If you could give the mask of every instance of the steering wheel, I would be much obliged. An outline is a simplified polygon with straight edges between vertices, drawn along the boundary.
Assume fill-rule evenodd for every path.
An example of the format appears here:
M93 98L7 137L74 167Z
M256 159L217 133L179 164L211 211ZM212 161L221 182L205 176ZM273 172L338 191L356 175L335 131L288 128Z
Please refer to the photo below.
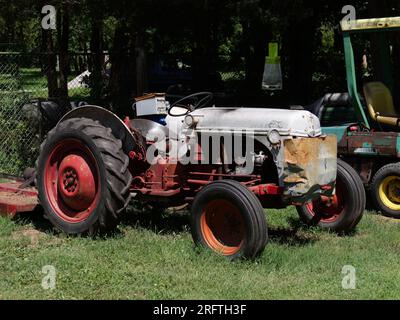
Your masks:
M200 92L198 93L192 94L184 97L178 100L171 105L168 110L168 115L174 117L178 117L183 116L197 109L203 108L209 104L212 101L213 97L213 93L209 92ZM175 114L170 111L175 107L179 107L182 108L186 110L184 113L180 114ZM191 101L189 100L195 101L195 105L184 104L183 102L187 101Z

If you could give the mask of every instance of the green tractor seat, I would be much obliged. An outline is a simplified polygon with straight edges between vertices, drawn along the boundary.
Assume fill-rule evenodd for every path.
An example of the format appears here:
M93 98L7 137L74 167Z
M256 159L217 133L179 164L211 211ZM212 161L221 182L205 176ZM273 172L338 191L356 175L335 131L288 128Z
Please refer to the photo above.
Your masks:
M372 118L373 119L382 124L398 127L400 126L400 116L396 112L394 107L392 95L390 91L386 85L381 82L371 82L364 85L363 89L369 113Z

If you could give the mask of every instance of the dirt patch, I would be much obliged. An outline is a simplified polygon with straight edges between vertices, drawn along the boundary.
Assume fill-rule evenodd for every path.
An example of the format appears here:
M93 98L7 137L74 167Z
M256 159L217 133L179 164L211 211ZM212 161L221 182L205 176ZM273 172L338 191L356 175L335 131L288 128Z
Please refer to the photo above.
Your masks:
M44 238L46 234L43 232L39 231L35 229L24 229L26 230L21 230L13 232L11 236L12 239L15 240L20 240L26 238L28 238L30 241L30 245L32 246L36 246L41 238Z

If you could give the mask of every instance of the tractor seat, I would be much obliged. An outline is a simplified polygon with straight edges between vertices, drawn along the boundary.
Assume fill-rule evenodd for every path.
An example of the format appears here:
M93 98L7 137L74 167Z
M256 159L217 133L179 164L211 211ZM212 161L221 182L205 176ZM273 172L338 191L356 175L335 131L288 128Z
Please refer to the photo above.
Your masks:
M372 118L376 121L382 124L398 127L400 123L400 117L396 112L394 107L392 95L390 91L384 83L380 82L371 82L364 85L363 89L369 113Z

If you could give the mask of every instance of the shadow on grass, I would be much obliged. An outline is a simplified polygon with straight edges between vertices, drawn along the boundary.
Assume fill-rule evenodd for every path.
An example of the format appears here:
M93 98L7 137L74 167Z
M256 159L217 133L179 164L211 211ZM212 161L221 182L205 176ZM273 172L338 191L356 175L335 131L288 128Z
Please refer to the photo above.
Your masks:
M44 213L42 208L38 206L33 212L19 213L13 220L17 225L22 226L28 226L32 225L35 230L48 234L55 236L63 235L63 232L57 229L53 226L49 220L44 217ZM102 233L101 235L96 235L94 236L88 233L79 235L68 235L68 237L84 237L96 239L103 239L119 237L123 237L123 232L117 228L114 230Z
M152 231L157 234L178 234L188 232L189 228L189 215L187 210L177 210L167 209L160 207L152 206L154 205L141 204L132 206L128 209L121 222L121 226L134 226Z
M17 214L15 218L13 220L17 225L24 226L32 225L35 229L41 232L50 233L54 233L55 231L54 227L52 225L48 220L44 218L43 209L39 206L37 206L35 210L31 212L26 212Z
M176 234L188 231L188 216L185 211L171 212L160 208L156 208L145 204L140 206L131 206L123 216L118 226L133 226L150 230L158 234ZM38 206L33 212L19 213L13 220L17 225L25 227L30 226L39 231L44 233L51 234L58 237L62 232L55 228L48 219L44 218L44 213L42 208ZM83 237L92 237L98 239L104 239L118 237L123 237L124 234L119 227L114 229L114 230L103 233L94 237L89 234L81 235ZM75 235L69 235L73 237Z
M121 227L136 227L145 229L158 234L178 234L190 232L189 221L189 214L187 210L176 210L166 209L159 206L144 204L136 204L129 207L127 211L122 218L119 225ZM319 240L318 233L324 232L305 225L299 219L289 218L289 227L278 227L268 226L268 232L270 241L283 245L294 246L303 246L311 244ZM43 216L43 209L37 208L34 212L19 214L14 220L18 225L23 226L32 225L36 230L56 236L59 236L61 232L54 228L50 222ZM123 237L124 233L119 227L114 230L95 237L98 240L110 238ZM84 235L84 237L90 237L90 235Z
M357 234L357 229L356 227L349 231L337 232L329 230L324 230L317 226L310 226L304 223L299 219L296 219L291 217L290 219L289 217L289 223L291 227L297 231L301 231L306 232L311 234L309 236L316 240L318 240L319 236L317 235L322 234L328 234L340 237L351 237Z
M146 205L143 207L135 206L129 209L121 223L122 225L129 226L135 226L146 229L158 234L176 234L185 233L190 231L189 220L189 212L186 210L180 210L171 213L164 209ZM289 219L290 228L276 228L268 226L268 233L270 241L284 245L297 246L307 245L318 240L318 237L314 234L298 231L307 231L309 228L302 223L297 219Z
M269 234L269 237L272 242L278 243L282 245L295 246L303 246L308 245L313 243L318 239L314 236L306 235L300 235L298 234L298 230L292 229L286 229L280 228L274 229L272 228L268 230Z
M311 244L317 241L318 237L314 234L306 232L300 232L303 231L309 231L309 227L305 226L299 219L289 218L288 223L289 221L290 228L284 228L280 227L280 228L269 227L268 234L269 232L269 237L270 241L278 243L283 245L296 246L303 246Z

